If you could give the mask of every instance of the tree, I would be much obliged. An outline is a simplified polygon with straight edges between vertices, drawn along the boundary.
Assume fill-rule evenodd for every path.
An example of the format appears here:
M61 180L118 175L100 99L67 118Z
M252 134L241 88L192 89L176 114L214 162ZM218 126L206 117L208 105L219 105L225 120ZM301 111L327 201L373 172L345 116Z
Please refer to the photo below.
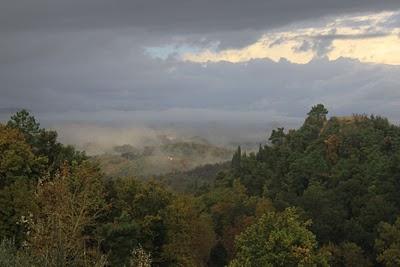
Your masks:
M29 218L34 211L36 206L34 199L34 186L36 182L43 173L45 168L46 159L42 157L38 157L33 154L30 147L25 141L23 134L17 129L11 128L0 124L0 236L3 238L13 238L18 247L24 239L27 231L27 226L24 222L24 218Z
M297 212L292 208L288 208L284 212L280 213L271 212L264 215L254 224L247 228L236 240L237 252L236 258L230 264L231 267L246 266L252 267L261 266L309 266L319 264L326 265L326 257L319 255L317 248L317 243L314 234L307 229L310 223L309 221L303 222Z
M233 170L233 175L236 176L240 175L241 167L241 163L242 155L241 148L242 147L238 146L237 150L234 154L232 158L231 164L232 172Z
M329 257L329 265L333 267L339 267L343 266L350 267L365 267L372 266L371 262L366 256L365 258L364 252L361 247L354 243L350 242L344 242L337 246L331 243L323 247L321 250L325 252Z
M41 266L36 262L34 260L25 249L18 250L15 244L12 240L6 239L2 239L4 240L0 240L0 266L3 267L10 267L8 266L16 267L39 266Z
M48 130L40 128L40 124L36 121L35 117L31 115L27 110L21 110L11 117L7 124L8 128L18 129L23 135L26 141L31 147L32 152L37 156L47 158L47 169L53 176L65 162L71 163L75 161L79 163L86 159L86 155L82 152L77 151L71 146L65 146L57 141L57 137L58 135L56 131Z
M12 116L11 117L7 124L7 126L12 128L19 129L24 135L26 139L29 144L34 144L36 141L36 137L40 134L41 128L40 130L40 125L36 120L27 110L23 109Z
M385 222L380 223L378 229L378 237L375 241L375 247L377 254L377 261L382 264L386 266L400 266L400 217L398 217L393 225Z
M45 266L93 266L104 261L104 257L98 252L98 243L92 230L96 226L97 220L107 207L103 195L104 190L101 180L101 175L95 167L85 162L84 164L70 168L66 164L55 177L40 182L37 191L37 200L39 207L38 211L34 216L31 228L31 233L28 239L28 243L35 256L41 259Z
M319 135L327 120L326 116L328 113L327 109L321 104L312 107L303 125L299 130L299 133L304 141L308 143L312 142L313 141L318 138Z
M131 177L127 177L109 181L106 188L108 192L107 199L111 206L111 208L102 219L104 222L99 228L99 237L102 240L101 245L103 251L109 255L109 261L111 265L120 266L128 265L132 250L136 248L140 245L146 252L150 253L154 264L162 264L166 261L161 254L163 245L166 243L166 226L163 217L164 212L171 202L173 198L173 194L160 184L153 181L145 183Z
M289 130L283 137L283 130L275 130L271 143L261 148L255 156L242 157L240 175L236 177L245 188L248 196L260 196L258 188L263 188L262 194L272 200L275 207L280 210L293 206L301 208L313 222L311 229L320 243L346 244L351 243L359 248L372 258L376 258L373 241L377 238L377 227L380 221L393 222L394 216L400 212L400 151L400 126L391 125L386 119L377 116L355 115L347 117L333 117L327 120L327 111L322 104L312 107L303 125L299 129Z
M215 235L212 226L212 221L209 215L201 212L194 199L186 197L177 197L167 208L165 212L164 219L167 231L166 236L166 242L163 248L163 253L167 259L168 259L179 266L207 266L211 249L215 243Z
M18 248L26 238L30 230L30 226L29 223L32 218L33 213L37 210L37 205L34 193L34 189L33 186L26 182L22 181L17 181L12 184L0 190L0 237L3 238L13 239Z
M34 181L43 174L44 168L46 161L45 157L38 157L33 154L30 146L25 141L23 134L17 129L11 128L0 124L0 189L11 184L17 180Z
M269 141L274 145L282 145L284 143L285 137L284 128L277 128L277 130L272 130L272 132L269 138Z
M307 114L309 119L313 119L316 121L326 121L326 115L328 114L328 110L325 108L323 104L318 104L314 106L313 106L308 114Z
M98 236L101 241L101 248L108 256L108 262L113 266L123 266L127 264L130 256L129 253L137 247L139 243L140 228L137 222L129 216L126 212L122 212L118 217L112 218L106 218L106 220L97 227L98 231L97 232Z

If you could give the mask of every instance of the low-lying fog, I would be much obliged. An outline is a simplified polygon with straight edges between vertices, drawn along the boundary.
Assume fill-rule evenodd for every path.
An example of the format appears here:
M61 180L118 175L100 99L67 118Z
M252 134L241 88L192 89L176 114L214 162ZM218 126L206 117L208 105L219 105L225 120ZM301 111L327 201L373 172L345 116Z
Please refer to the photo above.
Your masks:
M133 126L129 125L119 126L108 125L103 123L67 122L69 123L55 124L50 127L57 130L60 139L63 143L72 144L78 148L86 151L89 155L93 155L111 152L115 146L119 146L127 144L140 149L147 146L157 146L168 143L188 142L199 143L207 143L218 146L233 148L239 145L248 149L252 149L265 142L268 134L272 129L282 125L278 123L271 123L268 125L244 124L238 125L222 125L216 122L202 123L197 125L183 124L151 125Z
M161 145L166 142L184 142L205 143L234 149L239 143L243 148L252 149L265 142L270 131L277 127L293 128L298 126L303 120L302 116L296 117L283 117L270 112L246 111L225 111L186 109L169 109L157 111L131 111L77 112L41 113L31 112L42 125L40 126L57 130L61 142L74 145L79 149L85 150L90 155L94 155L112 152L115 146L127 144L138 148ZM7 110L0 113L0 121L7 121L9 116L17 110Z

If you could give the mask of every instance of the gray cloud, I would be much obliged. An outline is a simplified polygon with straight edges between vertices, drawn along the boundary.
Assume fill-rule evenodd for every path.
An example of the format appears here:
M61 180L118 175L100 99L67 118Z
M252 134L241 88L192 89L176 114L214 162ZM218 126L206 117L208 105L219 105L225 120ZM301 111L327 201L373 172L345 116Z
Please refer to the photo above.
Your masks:
M366 32L368 33L354 34L334 34L336 33L331 34L314 36L308 37L310 38L317 39L336 40L334 39L341 40L352 40L378 38L388 36L392 33L382 32L370 32L372 33Z
M118 0L114 1L102 0L71 0L67 1L39 0L34 1L28 0L6 0L1 3L0 20L0 29L4 31L17 30L44 29L48 30L98 28L131 27L140 27L153 31L182 32L186 33L197 32L205 33L209 32L248 29L262 29L266 27L273 27L304 19L315 18L327 15L334 15L349 12L379 11L400 7L397 0L339 0L330 2L315 0L299 0L295 1L289 0L269 1L257 0L245 2L238 0L231 1L219 0L192 1L180 0L163 1L157 0L138 1Z
M396 13L393 15L382 25L381 26L389 28L399 28L400 26L400 13Z
M23 68L17 73L13 70L2 72L0 79L9 87L1 86L0 107L24 107L43 114L53 114L54 119L112 121L120 119L122 123L130 118L134 121L144 123L207 121L217 120L222 121L252 121L250 114L254 115L254 123L265 115L266 120L260 123L303 117L310 105L321 102L327 104L333 112L367 112L380 113L398 120L400 115L396 106L400 101L398 90L400 86L400 67L375 64L364 64L357 61L341 59L332 62L325 59L316 60L304 65L290 63L284 60L277 63L267 60L255 60L244 63L210 63L206 65L170 60L149 59L136 50L132 50L132 57L126 57L124 51L130 50L126 47L120 52L115 51L99 59L98 55L107 54L108 43L98 47L96 51L86 51L85 57L68 59L72 54L58 55L66 61L62 64L53 58L40 62L25 63ZM51 67L59 63L57 68Z
M47 125L71 122L92 123L116 127L131 126L143 128L166 127L192 129L187 131L194 134L200 133L208 138L219 136L217 142L229 142L221 139L238 140L263 140L265 131L275 125L293 126L299 124L310 107L316 103L325 103L332 114L373 113L389 116L395 121L400 121L399 105L400 67L375 64L364 64L357 61L342 59L331 61L324 59L314 60L305 65L295 64L282 60L276 63L270 60L255 60L243 63L231 63L225 62L202 64L184 62L171 58L163 60L148 57L137 43L144 36L139 30L132 35L101 31L88 33L79 32L42 34L32 41L30 34L15 36L21 46L9 47L10 54L4 56L0 64L0 106L4 114L19 108L29 108ZM6 119L5 115L0 114L0 119ZM23 51L24 43L30 43Z
M304 36L299 36L295 39L304 39L299 46L293 49L297 52L301 52L314 51L317 57L323 57L327 55L332 49L333 41L338 40L362 40L375 38L379 38L392 35L392 32L375 31L371 31L355 34L337 34L336 29L332 29L329 34L318 35ZM284 39L279 39L274 42L271 46L278 45L288 40Z

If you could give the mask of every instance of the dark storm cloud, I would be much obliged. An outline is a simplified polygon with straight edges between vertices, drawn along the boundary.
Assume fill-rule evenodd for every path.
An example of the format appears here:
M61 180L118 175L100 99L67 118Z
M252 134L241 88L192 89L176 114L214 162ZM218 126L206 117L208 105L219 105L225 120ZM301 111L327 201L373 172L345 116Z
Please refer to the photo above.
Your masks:
M200 1L192 0L150 0L142 1L116 0L112 1L106 0L17 0L3 0L0 5L0 30L4 32L15 31L44 30L81 30L87 28L110 28L133 27L143 28L150 31L164 31L168 33L192 33L197 32L204 33L243 30L244 29L264 29L279 26L300 20L316 18L327 15L333 15L351 12L378 11L399 8L398 0L338 0L332 1L310 0L271 0L267 1L263 0L244 1L240 0L204 0Z

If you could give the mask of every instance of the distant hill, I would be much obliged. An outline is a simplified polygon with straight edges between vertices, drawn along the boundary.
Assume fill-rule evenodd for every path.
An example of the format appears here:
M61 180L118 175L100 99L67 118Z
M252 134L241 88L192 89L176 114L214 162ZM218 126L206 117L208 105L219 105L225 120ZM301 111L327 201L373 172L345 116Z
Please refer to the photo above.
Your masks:
M93 156L92 160L98 163L105 174L110 177L130 176L141 177L187 171L196 167L207 164L212 164L224 162L231 159L233 153L231 150L204 142L200 143L190 142L167 142L160 145L148 146L139 149L130 145L115 146L113 153L106 153L101 155Z
M174 190L182 192L196 193L200 192L204 189L205 190L209 187L213 187L217 177L220 173L229 171L230 167L230 161L221 163L209 164L199 166L187 171L169 173L155 177L160 180L165 184Z

